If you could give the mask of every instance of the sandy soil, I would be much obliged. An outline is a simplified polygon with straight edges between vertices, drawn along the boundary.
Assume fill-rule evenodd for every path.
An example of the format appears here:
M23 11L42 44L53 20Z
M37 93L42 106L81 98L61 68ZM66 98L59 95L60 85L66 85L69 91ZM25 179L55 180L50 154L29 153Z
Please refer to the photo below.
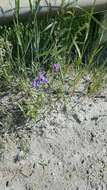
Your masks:
M107 85L102 91L102 92L93 97L89 97L83 93L84 81L82 81L78 89L74 92L73 96L69 96L67 100L67 111L64 110L64 103L60 100L58 103L57 101L53 103L53 107L49 113L45 109L45 118L41 113L41 120L35 123L30 121L29 126L33 126L32 127L31 131L24 131L23 137L21 129L18 134L18 137L13 134L9 135L5 135L5 137L0 139L2 143L1 149L2 150L4 145L3 155L1 151L0 172L0 190L107 190Z

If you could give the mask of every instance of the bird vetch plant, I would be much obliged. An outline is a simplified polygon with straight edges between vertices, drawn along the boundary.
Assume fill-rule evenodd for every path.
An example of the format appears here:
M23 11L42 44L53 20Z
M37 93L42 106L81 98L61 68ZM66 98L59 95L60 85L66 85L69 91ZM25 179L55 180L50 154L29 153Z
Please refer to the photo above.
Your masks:
M53 72L59 72L60 68L60 65L58 64L53 64L52 67Z
M44 73L40 72L37 77L37 78L33 80L32 85L33 88L39 89L40 86L44 84L48 84L48 80L45 76Z

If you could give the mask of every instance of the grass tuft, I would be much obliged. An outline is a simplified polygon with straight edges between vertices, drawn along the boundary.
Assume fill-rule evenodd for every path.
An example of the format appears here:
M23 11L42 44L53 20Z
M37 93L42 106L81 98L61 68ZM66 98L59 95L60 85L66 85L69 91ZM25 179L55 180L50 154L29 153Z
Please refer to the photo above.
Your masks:
M23 22L19 21L19 11L20 1L16 0L16 18L13 22L6 26L1 26L0 29L0 97L1 101L6 92L11 94L13 98L16 96L16 105L18 112L21 117L22 114L22 120L29 118L32 119L36 118L39 111L43 106L46 99L48 95L53 94L60 99L62 97L66 103L65 94L68 83L75 87L78 82L84 74L86 70L90 73L95 73L92 76L92 80L87 89L87 94L97 93L103 85L104 77L106 74L105 70L107 66L106 48L106 41L104 41L104 36L107 31L107 27L104 20L104 15L94 13L94 8L90 11L83 11L83 13L77 16L74 10L70 10L66 12L62 9L55 14L48 13L42 17L38 17L37 14L39 4L37 4L35 10L30 0L29 2L31 9L31 17L29 18L30 22ZM46 85L44 85L42 79L40 79L38 89L36 87L32 89L32 82L33 80L37 81L38 73L42 72L48 81ZM11 126L15 125L15 122L13 122L13 112L9 114L9 110L4 108L5 113L8 117L3 116L4 120L2 121L5 123L9 121ZM70 79L72 74L71 69L76 74L74 78ZM59 65L60 70L55 70L57 65ZM20 99L17 99L18 94ZM1 108L0 112L2 112ZM65 79L70 78L67 80Z

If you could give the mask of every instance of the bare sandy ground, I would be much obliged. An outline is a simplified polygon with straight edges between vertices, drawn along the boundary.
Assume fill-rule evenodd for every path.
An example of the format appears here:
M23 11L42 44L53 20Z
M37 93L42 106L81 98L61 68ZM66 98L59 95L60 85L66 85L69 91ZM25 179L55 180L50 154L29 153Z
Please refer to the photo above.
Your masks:
M18 137L13 135L5 135L4 140L2 138L1 140L5 147L5 151L1 157L0 166L0 190L107 190L107 85L102 91L102 92L93 97L89 97L83 93L84 91L84 81L82 81L78 89L74 92L73 96L70 96L67 100L67 111L64 110L64 104L61 100L59 101L54 101L52 108L50 112L47 111L47 105L44 111L45 111L45 116L41 115L41 120L35 123L30 121L29 125L32 126L32 131L27 132L25 131L21 139L22 131L19 132Z

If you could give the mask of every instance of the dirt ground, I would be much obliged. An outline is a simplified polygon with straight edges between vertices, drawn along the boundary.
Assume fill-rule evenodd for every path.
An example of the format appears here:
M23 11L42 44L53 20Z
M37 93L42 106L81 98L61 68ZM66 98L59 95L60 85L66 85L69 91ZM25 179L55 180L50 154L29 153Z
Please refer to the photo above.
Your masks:
M30 121L29 126L32 126L31 131L24 131L23 137L21 129L17 136L13 134L7 135L0 139L1 143L0 152L1 156L0 167L0 190L107 190L107 86L103 89L101 93L90 97L84 93L84 81L82 81L78 89L74 92L73 96L69 96L67 100L67 110L64 109L64 103L60 101L56 101L53 105L51 110L48 114L46 106L45 114L47 113L44 118L41 113L41 119L35 123Z

